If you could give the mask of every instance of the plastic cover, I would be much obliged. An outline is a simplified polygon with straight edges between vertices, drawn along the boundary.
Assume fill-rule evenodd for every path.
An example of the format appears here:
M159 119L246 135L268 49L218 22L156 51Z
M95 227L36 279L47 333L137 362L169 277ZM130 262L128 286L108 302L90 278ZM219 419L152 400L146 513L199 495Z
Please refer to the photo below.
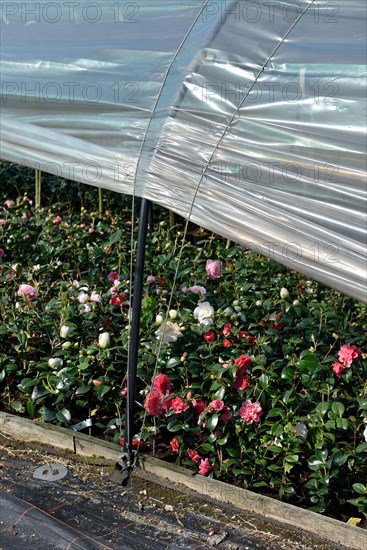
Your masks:
M2 32L1 93L2 120L0 157L67 178L120 192L146 197L211 230L255 250L362 301L366 301L366 196L365 177L366 77L365 66L366 0L314 1L181 0L61 1L39 0L35 2L1 1Z

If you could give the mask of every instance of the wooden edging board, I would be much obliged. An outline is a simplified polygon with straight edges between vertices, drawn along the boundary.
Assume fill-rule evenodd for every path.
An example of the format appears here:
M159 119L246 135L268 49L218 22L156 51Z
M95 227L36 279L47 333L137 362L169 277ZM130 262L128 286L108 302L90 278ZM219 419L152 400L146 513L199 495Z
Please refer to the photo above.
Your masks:
M278 501L268 497L206 477L195 474L190 470L168 463L153 457L141 455L139 459L140 466L149 473L174 483L181 484L199 494L236 507L293 528L301 529L326 540L353 550L367 550L367 532L363 529L346 524L334 519ZM0 412L0 432L6 435L22 441L36 442L71 451L78 455L91 457L93 456L115 461L121 457L121 447L111 443L67 429Z

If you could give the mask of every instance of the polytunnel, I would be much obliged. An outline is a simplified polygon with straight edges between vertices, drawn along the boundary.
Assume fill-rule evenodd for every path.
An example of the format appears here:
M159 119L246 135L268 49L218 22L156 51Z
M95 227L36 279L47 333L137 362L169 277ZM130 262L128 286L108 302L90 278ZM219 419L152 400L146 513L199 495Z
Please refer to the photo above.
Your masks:
M1 1L1 70L1 158L84 183L149 199L223 236L274 259L359 300L366 301L365 109L366 85L365 61L366 5L364 0L311 1L177 0L61 1L39 0L35 2Z

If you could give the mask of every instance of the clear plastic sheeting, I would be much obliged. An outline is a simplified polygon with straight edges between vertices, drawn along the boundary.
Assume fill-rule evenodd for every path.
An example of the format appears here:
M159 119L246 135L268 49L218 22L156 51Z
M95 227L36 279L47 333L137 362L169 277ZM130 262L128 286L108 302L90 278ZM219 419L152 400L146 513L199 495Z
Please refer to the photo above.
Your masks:
M41 0L34 2L1 1L1 105L2 109L1 158L85 183L150 199L203 226L274 259L362 301L366 301L366 69L366 0L342 0L333 2L299 1L163 0L53 2Z

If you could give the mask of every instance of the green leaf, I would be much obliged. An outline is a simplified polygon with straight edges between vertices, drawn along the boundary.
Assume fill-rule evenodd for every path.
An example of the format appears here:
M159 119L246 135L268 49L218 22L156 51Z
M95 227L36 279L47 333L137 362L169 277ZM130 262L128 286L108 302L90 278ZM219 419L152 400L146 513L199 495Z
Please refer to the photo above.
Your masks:
M87 393L90 389L90 387L88 386L81 386L75 391L75 395L81 395Z
M98 396L99 399L102 399L104 395L110 391L111 387L112 386L103 385L103 384L101 385L96 387L96 392Z
M345 409L344 405L340 402L333 402L331 406L331 409L334 413L335 414L341 418L342 417L345 410Z
M15 401L11 403L11 408L17 412L24 412L24 407L21 401Z
M283 417L285 412L284 409L277 407L279 408L273 408L268 412L266 417L267 419L270 418L278 416Z
M228 440L228 438L226 435L225 437L218 439L217 442L218 445L226 445Z
M176 419L170 421L167 426L168 431L173 432L175 432L180 431L183 427L183 426L182 422L181 422Z
M67 409L62 409L62 410L56 413L56 418L61 422L67 424L69 424L71 417L70 411Z
M214 414L211 416L206 418L206 426L209 431L214 431L218 423L219 419L219 418L218 414Z
M30 417L33 418L34 418L35 414L35 407L33 401L30 399L28 399L27 404L27 411Z
M215 399L222 400L224 400L223 399L225 395L225 389L223 386L216 391L215 395Z
M367 490L366 486L361 483L356 483L352 485L352 486L355 492L356 492L362 495L367 494Z
M284 459L284 461L291 464L295 464L299 462L299 455L295 454L290 454L292 455L287 455Z

